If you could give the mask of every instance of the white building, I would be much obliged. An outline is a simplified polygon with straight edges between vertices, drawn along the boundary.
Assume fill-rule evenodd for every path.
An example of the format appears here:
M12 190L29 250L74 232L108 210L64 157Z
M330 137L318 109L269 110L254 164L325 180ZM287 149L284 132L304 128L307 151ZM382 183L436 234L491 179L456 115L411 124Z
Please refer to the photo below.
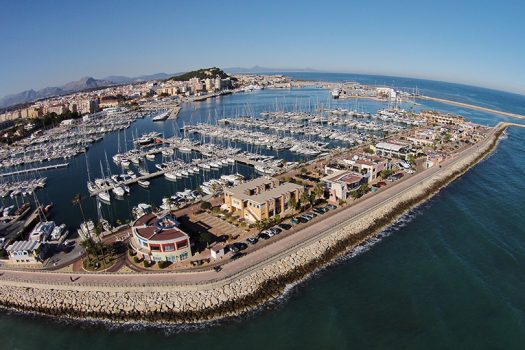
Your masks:
M33 264L42 263L38 256L41 248L41 243L37 241L30 240L28 241L17 241L12 244L6 248L9 258L10 263L26 264Z

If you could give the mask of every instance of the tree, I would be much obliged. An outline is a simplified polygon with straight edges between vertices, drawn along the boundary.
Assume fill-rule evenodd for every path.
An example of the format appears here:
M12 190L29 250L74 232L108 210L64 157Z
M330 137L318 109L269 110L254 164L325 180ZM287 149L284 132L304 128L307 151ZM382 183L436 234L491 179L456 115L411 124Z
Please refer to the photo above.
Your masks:
M297 203L297 202L295 194L292 194L288 200L288 206L293 209L292 210L294 213Z
M385 169L380 172L380 175L382 179L386 179L387 178L393 174L393 171L389 169Z
M352 198L357 199L361 197L369 191L369 187L367 183L363 184L358 188L350 193L352 197Z
M303 166L302 168L301 166L300 173L304 175L305 174L308 172L307 168Z
M301 195L301 202L303 205L309 202L310 198L309 194L307 190L305 190Z
M84 222L86 221L82 205L82 198L80 194L78 192L74 197L72 201L74 207L78 205L81 213L82 218Z
M201 203L200 208L203 210L207 210L211 209L212 206L210 202L206 201L205 201Z
M313 192L315 195L317 200L323 197L324 193L324 187L322 183L317 183L314 187Z
M309 198L309 202L312 207L315 203L317 198L316 194L312 191L311 193L310 191Z
M372 154L375 152L369 147L367 147L363 149L364 154L365 153Z
M415 155L411 154L407 155L406 159L407 161L410 165L414 165L415 163L416 158Z
M98 251L96 242L90 237L87 239L82 241L80 244L85 251L88 256L88 259L91 260L90 256L94 256L98 261L99 259L99 253Z

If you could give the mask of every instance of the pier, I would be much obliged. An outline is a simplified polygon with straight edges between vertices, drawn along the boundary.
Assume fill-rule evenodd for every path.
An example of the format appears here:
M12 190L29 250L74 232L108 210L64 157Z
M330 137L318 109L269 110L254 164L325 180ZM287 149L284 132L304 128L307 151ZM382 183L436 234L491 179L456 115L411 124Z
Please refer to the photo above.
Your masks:
M61 164L57 164L40 167L35 168L31 168L17 171L6 173L0 173L0 177L10 176L15 175L24 174L32 172L44 171L46 170L63 168L67 167L70 163L59 163Z
M96 189L90 193L91 196L95 196L102 192L108 192L117 187L124 185L130 185L138 183L140 181L147 180L161 176L168 172L176 171L178 169L169 168L138 176L134 178L114 184ZM241 155L224 155L224 157L228 157L234 159L236 162L248 165L253 167L258 166L266 168L271 168L276 174L281 171L289 170L285 168L272 167L267 163L251 159ZM179 140L169 140L161 139L163 144L169 145L168 147L152 149L140 153L135 155L142 159L149 154L156 154L162 152L162 150L167 148L175 150L183 146L177 142ZM185 148L191 149L192 152L198 152L202 154L209 153L209 150L201 147L202 146L188 145L184 145Z

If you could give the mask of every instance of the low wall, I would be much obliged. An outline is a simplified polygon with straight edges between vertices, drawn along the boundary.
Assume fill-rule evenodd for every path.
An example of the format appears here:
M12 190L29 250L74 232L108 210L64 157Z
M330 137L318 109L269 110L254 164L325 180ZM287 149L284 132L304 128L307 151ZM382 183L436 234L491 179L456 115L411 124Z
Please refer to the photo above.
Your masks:
M0 279L0 305L24 311L32 311L50 315L80 319L101 319L122 322L132 321L143 322L154 322L193 323L237 315L280 296L289 284L299 281L375 235L414 206L429 198L441 188L460 176L494 149L507 124L501 123L496 127L494 132L469 155L464 156L437 173L370 211L356 216L343 225L335 227L330 234L290 254L286 254L253 271L246 271L224 281L217 281L197 286L158 286L130 287L101 285L97 286L23 282Z

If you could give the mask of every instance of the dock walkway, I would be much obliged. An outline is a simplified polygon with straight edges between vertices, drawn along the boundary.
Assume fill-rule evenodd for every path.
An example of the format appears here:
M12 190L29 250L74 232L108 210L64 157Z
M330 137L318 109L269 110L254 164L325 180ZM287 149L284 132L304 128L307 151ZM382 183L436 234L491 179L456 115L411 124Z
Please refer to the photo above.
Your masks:
M0 177L10 176L15 175L41 171L53 169L57 169L66 167L70 164L68 163L59 163L61 164L57 164L40 167L34 168L30 168L22 170L6 173L0 173Z

